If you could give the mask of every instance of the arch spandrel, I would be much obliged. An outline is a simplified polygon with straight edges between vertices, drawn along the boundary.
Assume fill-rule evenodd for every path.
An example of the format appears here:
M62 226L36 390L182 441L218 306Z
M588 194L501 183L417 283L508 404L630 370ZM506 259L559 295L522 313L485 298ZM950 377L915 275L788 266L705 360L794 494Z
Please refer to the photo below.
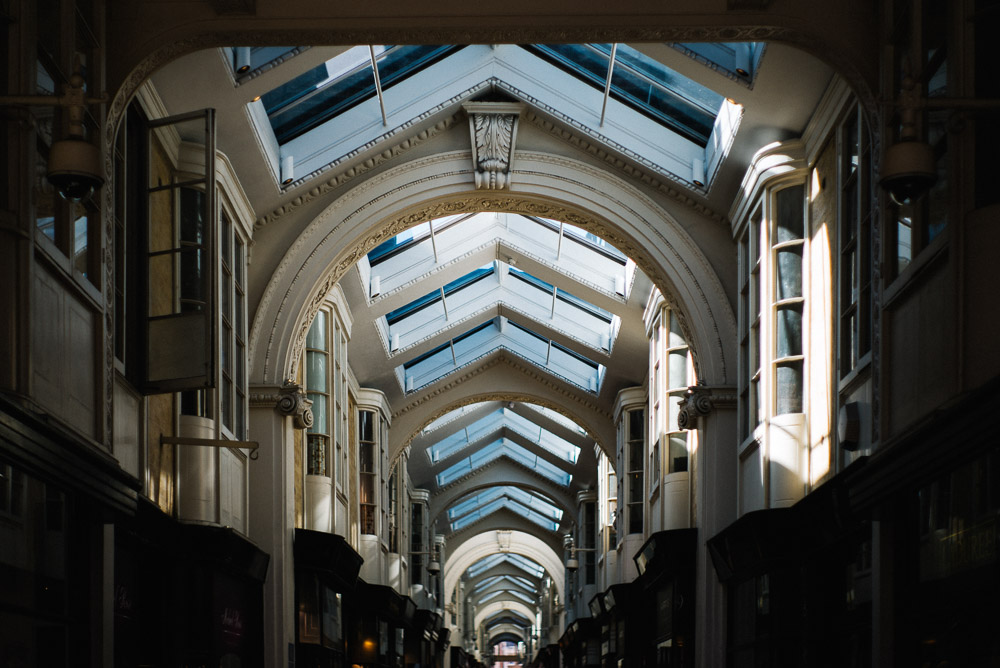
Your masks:
M570 158L540 153L516 153L512 191L502 193L472 190L474 180L469 152L459 151L415 160L380 174L348 190L311 223L288 250L261 297L250 336L251 372L254 383L277 384L296 372L308 328L325 295L362 256L384 240L425 220L461 212L496 211L523 213L565 221L601 236L632 257L672 304L687 316L698 377L710 384L727 384L735 374L736 320L719 279L704 254L668 212L641 191L607 171Z

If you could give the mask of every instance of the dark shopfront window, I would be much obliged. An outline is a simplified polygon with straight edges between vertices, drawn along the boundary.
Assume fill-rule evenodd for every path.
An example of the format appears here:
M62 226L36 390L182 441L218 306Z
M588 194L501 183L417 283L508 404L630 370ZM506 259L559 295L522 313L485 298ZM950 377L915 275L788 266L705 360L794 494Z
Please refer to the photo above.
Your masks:
M1000 448L990 452L923 487L916 493L917 532L910 544L910 586L903 586L900 602L907 614L896 618L909 620L898 625L904 637L904 646L914 655L910 665L938 667L948 666L983 667L1000 665L1000 636L997 631L1000 614L1000 455Z
M50 667L65 666L89 654L88 603L88 548L82 527L83 507L70 502L67 493L0 459L0 661L7 665L42 666Z

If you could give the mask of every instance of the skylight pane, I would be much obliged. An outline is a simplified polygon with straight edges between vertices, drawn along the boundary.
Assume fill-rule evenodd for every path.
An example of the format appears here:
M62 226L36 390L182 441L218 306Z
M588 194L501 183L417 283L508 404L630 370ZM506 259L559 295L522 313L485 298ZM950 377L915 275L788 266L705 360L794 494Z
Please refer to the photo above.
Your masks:
M439 486L444 486L473 471L488 464L501 457L506 457L525 466L552 481L563 486L568 486L572 479L572 475L522 447L505 439L501 439L482 447L475 453L459 461L437 474L435 478Z
M278 144L284 144L370 98L374 97L376 93L368 46L356 46L326 63L265 94L262 99ZM382 47L377 55L381 85L384 90L461 48L460 46L432 46L420 45Z
M677 133L704 148L708 143L716 117L723 101L722 96L690 80L623 44L619 44L612 76L611 96L621 102L665 125ZM611 48L611 44L552 44L525 46L528 50L602 91L605 87Z

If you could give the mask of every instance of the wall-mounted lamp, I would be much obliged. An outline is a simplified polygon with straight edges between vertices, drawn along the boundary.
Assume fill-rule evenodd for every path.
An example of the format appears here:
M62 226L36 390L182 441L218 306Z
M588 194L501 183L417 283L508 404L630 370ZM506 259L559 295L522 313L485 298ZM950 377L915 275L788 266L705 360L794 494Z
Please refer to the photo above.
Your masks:
M573 572L579 568L579 562L576 556L576 552L596 552L597 548L579 548L572 545L568 547L570 555L566 562L566 569Z
M436 546L435 549L430 551L412 551L408 553L411 555L431 555L431 558L426 567L427 572L431 575L435 575L439 573L441 569L441 564L439 560L438 550Z
M901 127L899 141L888 147L883 157L880 184L894 202L899 205L909 204L923 195L936 181L933 151L929 144L917 138L916 117L919 101L916 84L910 77L904 79L900 102L901 112Z
M66 138L54 141L49 151L47 179L64 199L74 202L86 201L104 182L99 149L84 138L84 115L88 104L103 104L107 98L87 98L84 80L77 61L75 70L61 96L30 95L26 96L0 96L0 104L55 106L66 108L68 117Z

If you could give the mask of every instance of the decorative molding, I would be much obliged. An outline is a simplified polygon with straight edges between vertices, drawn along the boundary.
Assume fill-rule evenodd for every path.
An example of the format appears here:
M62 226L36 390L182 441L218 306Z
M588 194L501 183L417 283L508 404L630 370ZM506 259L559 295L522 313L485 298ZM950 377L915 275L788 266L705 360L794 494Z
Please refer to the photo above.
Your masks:
M696 428L696 420L708 416L713 410L723 408L734 408L739 400L734 387L712 387L705 385L696 385L688 388L684 398L679 403L679 411L677 420L678 428L688 430Z
M416 209L409 210L366 237L330 269L321 283L312 290L312 296L293 341L284 377L294 377L309 326L325 295L358 260L378 244L412 226L430 219L456 214L489 210L530 215L559 220L590 231L608 241L634 260L639 268L658 285L669 303L681 304L669 290L667 280L648 257L646 250L590 212L565 204L526 199L525 195L493 191L490 195L483 192L463 193L436 200ZM715 272L702 255L675 247L652 221L648 221L646 232L657 237L672 256L671 264L684 275L679 277L690 281L702 305L712 312L712 330L715 352L720 360L728 358L722 342L718 318L728 318L735 331L735 318L731 311L719 314L714 313L704 288L695 277L689 262L696 259L710 275ZM353 211L338 216L338 222L326 231L325 239L335 235L338 229L349 224L370 209L404 192L444 178L457 177L469 171L442 172L386 190L381 188L386 180L399 178L396 172L385 173L359 186L358 195L377 189L378 194ZM598 181L578 179L569 181L597 196L607 198L607 192L596 185L608 175L598 168L586 166L572 159L528 152L521 154L520 160L533 159L583 172ZM292 258L305 243L304 235L297 240L272 278L272 284L291 268ZM440 154L407 165L407 171L416 171L435 163L451 160L462 153ZM297 289L303 262L285 293L277 310L282 311ZM622 201L616 200L612 203L622 210L622 215L645 221L644 216ZM701 356L712 354L691 345L697 377L703 378ZM271 331L264 361L264 377L269 373L275 332ZM256 349L261 324L256 319L251 334L251 351ZM269 289L263 297L257 313L265 311L275 296ZM516 171L528 177L555 178L552 172ZM323 225L326 218L333 215L329 208L314 221L313 226ZM646 205L655 210L663 210L656 203L637 192ZM712 284L722 304L728 300L718 284ZM321 239L309 256L320 253ZM727 365L723 362L722 377L728 378Z
M289 380L275 391L267 392L251 392L249 396L249 403L252 408L263 408L272 407L280 414L287 417L292 417L296 429L308 429L313 425L314 417L311 407L313 402L308 398L302 387L293 381Z
M509 189L519 116L524 107L523 103L497 102L467 102L462 105L468 114L471 140L474 175L476 189L499 190Z
M526 120L560 139L614 167L631 178L639 181L679 203L691 208L710 219L727 225L728 219L723 215L713 210L703 202L688 195L686 185L681 189L665 181L670 180L683 183L680 179L673 178L668 171L603 137L592 140L575 133L558 124L529 110L525 115ZM652 175L616 154L606 149L607 146L614 147L617 152L663 176L664 181ZM579 125L578 130L586 132L583 127Z
M259 229L283 216L288 214L352 180L374 169L412 149L439 134L446 131L458 123L461 114L456 113L413 135L360 162L339 172L322 183L316 185L271 212L260 217L255 223L255 229Z

